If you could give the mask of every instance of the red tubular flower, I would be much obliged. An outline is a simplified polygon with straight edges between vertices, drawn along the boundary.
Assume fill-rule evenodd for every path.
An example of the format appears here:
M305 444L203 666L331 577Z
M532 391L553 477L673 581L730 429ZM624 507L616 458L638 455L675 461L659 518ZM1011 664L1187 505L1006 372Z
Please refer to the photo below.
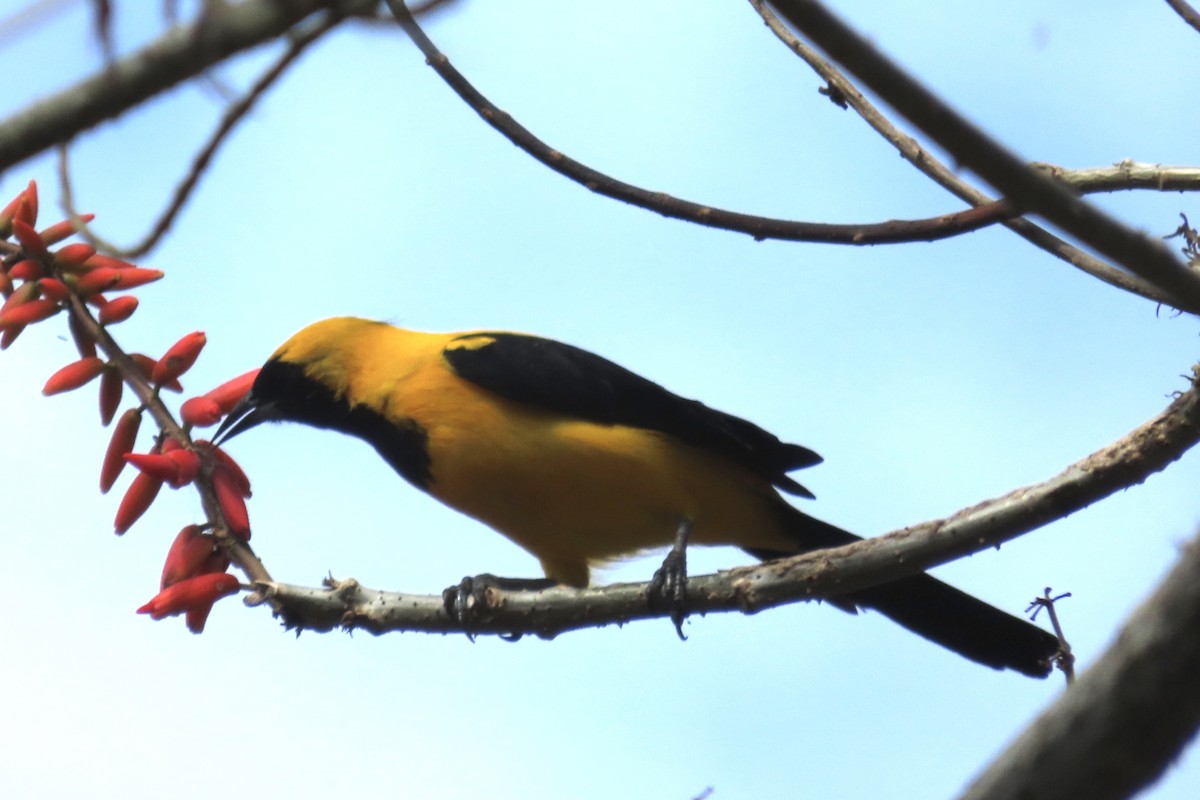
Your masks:
M68 219L55 223L39 232L43 240L48 245L53 245L74 235L77 231L72 221ZM80 221L85 224L90 222L95 218L95 214L87 213L79 216ZM93 247L92 252L95 252Z
M111 268L121 270L133 268L136 266L132 263L108 256L102 254L96 253L84 261L84 265L90 269L99 268Z
M106 267L94 269L80 276L75 285L76 290L80 295L85 297L99 293L118 286L121 281L121 274L119 270Z
M108 492L125 466L124 455L132 451L141 422L141 412L134 407L124 412L114 429L102 466L100 480L100 489L103 494Z
M38 295L38 288L36 283L27 282L14 290L4 301L0 306L0 317L16 307L37 299Z
M56 278L48 277L44 277L36 282L42 295L59 303L65 301L70 295L70 290L66 284Z
M14 264L8 271L8 276L12 279L16 279L26 281L36 280L44 275L45 271L41 261L34 259L25 259Z
M98 357L82 358L65 366L53 374L45 384L42 391L43 395L48 396L79 388L96 378L105 369L105 362Z
M151 476L144 472L140 472L135 476L121 502L114 520L114 531L119 535L124 533L141 517L154 501L162 487L163 480Z
M179 488L193 482L198 475L201 467L201 461L199 456L195 451L183 448L173 450L166 454L177 466L177 477L171 482L172 488Z
M218 465L212 472L212 483L221 512L228 524L230 533L244 541L249 541L251 534L247 507L237 480L230 471Z
M46 244L36 230L18 216L13 222L13 231L24 250L32 256L39 259L45 259L50 256Z
M131 267L120 270L121 278L117 288L122 291L139 287L158 280L164 276L163 272L159 270Z
M217 545L214 537L203 533L199 525L189 525L182 529L171 546L164 565L159 589L165 589L183 580L205 574L225 572L230 562L229 559Z
M31 226L35 225L39 208L37 186L36 181L31 180L22 194L16 208L14 220L20 220Z
M136 297L128 295L115 298L100 307L98 317L101 324L110 325L125 321L131 316L138 306L138 301Z
M6 330L31 324L42 321L57 313L62 308L56 300L44 298L23 303L0 314L0 330ZM36 288L36 284L28 284L30 285Z
M147 381L151 381L157 362L144 354L138 353L131 353L130 357L139 369L143 376ZM178 380L173 380L162 385L163 388L177 392L182 392L182 386Z
M158 362L152 374L152 382L156 384L162 384L178 378L192 366L206 343L206 335L199 330L185 336L175 343Z
M207 396L192 397L185 401L180 408L180 417L185 424L195 427L207 427L215 424L222 418L223 414L219 404Z
M166 454L160 453L128 453L123 456L125 461L139 470L142 474L163 482L173 483L178 479L179 469L177 463Z
M113 419L122 399L124 381L118 370L110 368L102 372L99 396L99 406L102 425L107 426Z
M250 480L240 466L227 452L205 440L197 440L195 444L202 447L207 448L208 452L217 460L219 467L229 472L234 481L237 488L242 497L247 498L252 496Z
M217 600L234 593L239 589L239 582L236 576L225 573L210 573L182 580L163 590L147 603L138 609L137 613L150 614L151 618L156 620L186 612L201 609L207 611ZM203 618L199 627L203 628Z
M74 243L63 247L54 252L53 257L55 263L62 267L81 265L96 252L93 246L83 243Z
M258 367L218 386L203 396L216 402L223 417L236 405L239 400L249 392L260 370Z

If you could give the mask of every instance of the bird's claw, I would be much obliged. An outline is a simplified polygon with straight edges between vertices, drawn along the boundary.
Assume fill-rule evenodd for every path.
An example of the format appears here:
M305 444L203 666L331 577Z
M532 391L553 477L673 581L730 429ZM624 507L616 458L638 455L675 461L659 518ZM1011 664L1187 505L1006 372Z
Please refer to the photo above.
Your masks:
M690 521L686 520L680 523L673 546L650 581L648 599L652 607L665 604L670 606L670 618L680 639L685 642L687 638L683 633L682 626L687 616L687 571L686 548L692 525Z

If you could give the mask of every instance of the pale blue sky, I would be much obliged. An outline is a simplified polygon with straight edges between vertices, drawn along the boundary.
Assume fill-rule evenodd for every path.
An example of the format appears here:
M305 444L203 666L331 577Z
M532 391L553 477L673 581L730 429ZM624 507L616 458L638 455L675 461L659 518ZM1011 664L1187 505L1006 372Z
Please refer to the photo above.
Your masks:
M318 43L227 143L173 233L145 264L167 271L117 338L153 355L190 330L207 330L210 345L184 384L198 393L259 363L297 328L322 317L354 313L424 330L502 328L534 332L578 344L821 452L827 462L798 476L819 496L803 509L866 536L929 519L1052 474L1160 411L1196 357L1196 324L1102 286L998 229L939 244L859 249L771 242L686 225L598 197L541 167L477 120L400 34L357 28ZM715 797L949 797L1062 689L1057 677L1041 683L967 663L869 613L855 618L817 605L691 620L682 644L665 621L514 643L458 637L283 634L265 611L220 603L203 637L132 613L153 593L172 536L200 513L192 492L167 494L123 540L109 532L121 488L103 497L94 490L107 432L97 425L93 391L43 400L41 382L75 352L53 324L28 331L0 360L0 408L7 409L0 490L7 569L0 590L9 655L0 662L0 715L11 733L0 761L0 792L9 797L211 797L214 791L425 798L690 798L712 785ZM812 220L865 221L942 213L960 205L911 169L858 119L815 94L821 82L772 37L747 3L662 0L605 3L463 0L426 30L484 93L557 148L623 180L725 208ZM1193 86L1200 39L1161 3L858 3L842 10L880 45L1025 157L1079 168L1135 160L1196 163ZM537 563L509 542L408 488L362 443L298 427L259 429L230 446L254 480L254 545L278 579L315 585L328 571L381 588L434 592L474 572L536 576ZM1200 463L1193 454L1143 485L1002 548L938 570L940 576L1017 614L1046 584L1075 594L1061 611L1082 665L1092 662L1194 530ZM138 239L221 111L213 91L193 84L83 136L73 154L79 203L115 241ZM1 49L2 116L98 67L82 4ZM1101 197L1103 204L1156 235L1174 230L1180 210L1200 218L1190 196ZM44 220L57 213L53 160L43 156L0 177L4 202L32 177L42 186ZM1200 760L1191 752L1147 798L1192 800L1200 783ZM118 2L118 46L125 51L158 31L152 15ZM216 72L228 85L246 86L268 58L258 53ZM746 562L737 551L694 553L694 571ZM647 578L658 562L646 557L607 572L609 578Z

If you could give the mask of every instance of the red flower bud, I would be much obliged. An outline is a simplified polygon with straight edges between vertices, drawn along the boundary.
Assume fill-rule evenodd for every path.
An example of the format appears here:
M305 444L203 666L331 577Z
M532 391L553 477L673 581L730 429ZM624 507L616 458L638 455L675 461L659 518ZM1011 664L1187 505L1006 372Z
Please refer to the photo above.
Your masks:
M22 247L29 255L39 259L47 259L49 255L46 244L32 225L25 222L18 216L13 222L13 231Z
M176 379L192 366L206 343L206 338L203 332L198 331L187 335L174 344L157 364L152 374L152 382L156 384L163 384L169 381Z
M79 388L97 377L105 369L105 362L97 357L79 359L60 369L49 378L42 390L43 395L48 396Z
M102 425L107 426L113 419L122 399L124 381L120 373L114 368L109 368L102 373L101 378L99 397L99 406Z
M221 416L227 414L237 403L243 397L250 391L259 372L259 368L255 368L219 386L208 392L203 396L216 402L220 409Z
M236 576L225 573L210 573L182 580L163 590L147 603L138 609L136 613L146 613L156 620L194 610L202 609L207 611L217 600L236 592L240 586ZM201 630L203 625L203 619L199 620Z
M118 287L122 291L136 288L161 279L165 274L160 270L131 267L126 269L121 270L121 280Z
M143 376L147 381L151 381L157 362L144 354L138 353L133 353L129 355ZM163 384L163 388L177 392L182 392L182 386L177 379Z
M27 282L14 290L4 301L0 306L0 317L10 310L20 305L30 302L38 297L38 288L36 283Z
M195 427L206 427L216 424L223 415L218 404L206 396L189 398L182 405L180 409L180 417L185 424Z
M225 451L206 440L198 440L194 443L199 447L204 448L211 454L218 463L219 467L229 472L233 478L237 489L243 497L248 498L252 496L250 481L238 463Z
M136 297L128 295L115 298L100 307L98 317L101 324L110 325L125 321L131 316L138 306L138 301Z
M90 269L101 268L111 268L121 270L133 268L136 266L129 262L98 253L97 253L85 260L84 265Z
M193 482L198 475L201 467L201 458L195 451L183 448L173 450L166 454L177 466L177 478L170 484L176 489Z
M125 465L124 455L131 452L134 446L141 421L141 412L135 408L130 408L122 415L114 429L102 466L100 480L101 493L108 493Z
M144 472L140 472L134 478L121 501L114 522L115 532L119 535L124 533L142 516L152 503L161 489L163 481Z
M38 287L42 295L57 302L61 303L66 300L70 295L70 290L65 283L55 278L49 277L44 277L37 281Z
M17 206L14 219L21 220L32 227L36 222L39 207L36 181L31 180L22 194L21 199Z
M54 262L62 267L82 265L96 252L95 248L85 243L75 243L62 247L53 254Z
M42 277L45 273L42 262L36 259L25 259L14 264L8 271L8 276L12 279L27 281L32 281Z
M102 267L90 271L82 275L75 284L76 292L85 297L102 292L117 286L121 281L120 271L112 268Z
M68 238L76 233L77 229L71 220L67 219L53 224L41 231L40 234L44 242L48 245L52 245ZM90 222L95 218L94 214L89 213L80 215L79 216L80 221L85 224Z
M166 454L158 453L126 453L123 458L126 462L134 466L143 474L162 482L169 482L173 483L177 480L179 471L178 464Z
M212 473L212 484L221 511L228 525L230 533L244 541L248 541L251 534L247 508L237 480L230 471L217 466Z
M0 313L0 330L23 326L42 321L57 313L61 308L57 301L46 298L47 299L32 300ZM30 285L36 288L36 283Z
M198 525L189 525L181 530L172 545L165 561L160 584L160 589L165 589L174 584L186 579L204 574L225 572L231 561L217 545L214 537L203 533Z

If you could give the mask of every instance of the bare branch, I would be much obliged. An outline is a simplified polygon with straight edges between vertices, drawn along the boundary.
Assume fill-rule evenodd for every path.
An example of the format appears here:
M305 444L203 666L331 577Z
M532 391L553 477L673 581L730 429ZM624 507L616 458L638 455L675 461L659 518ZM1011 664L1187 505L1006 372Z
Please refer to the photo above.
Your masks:
M790 602L835 596L893 580L998 545L1137 483L1167 466L1200 440L1200 365L1195 366L1191 387L1180 394L1162 413L1115 442L1072 465L1054 478L969 507L950 517L916 525L851 545L688 579L688 604L690 613L730 611L752 612ZM276 584L259 587L280 608L286 625L302 629L360 628L376 633L395 631L462 631L463 627L446 613L442 597L401 594L368 589L344 580L324 590ZM666 616L670 610L651 610L647 599L648 583L576 590L557 588L540 592L487 590L485 604L471 633L523 633L549 636L575 629Z
M1039 214L1118 264L1171 294L1174 307L1200 313L1200 276L1191 272L1163 243L1130 228L1077 196L1073 191L1038 170L1033 169L960 115L815 0L777 0L772 4L792 24L954 157L997 189L1015 206Z
M75 224L82 237L92 246L123 258L134 259L141 257L154 248L171 226L210 163L220 145L263 95L311 44L338 25L344 19L337 11L330 11L314 25L302 32L293 31L289 47L270 68L266 70L243 96L227 108L220 122L206 144L197 154L184 178L176 188L171 201L142 241L128 248L122 248L99 237L89 224L82 222L74 203L68 163L68 150L66 145L59 145L59 174L63 210Z
M418 25L401 0L388 0L388 4L400 25L426 57L427 62L458 95L490 125L515 145L552 170L596 193L670 217L710 227L751 235L757 240L771 239L861 245L937 240L970 232L1010 217L1014 213L1008 204L1000 202L926 219L865 223L838 224L777 219L720 209L677 198L662 192L655 192L621 181L573 159L548 145L485 97L455 68Z
M1180 560L1152 596L1137 609L1102 656L996 760L967 788L962 800L1049 800L1053 798L1087 798L1094 800L1126 798L1158 778L1197 731L1200 721L1200 635L1200 536L1184 546Z
M157 94L199 74L223 59L277 37L320 9L333 9L347 15L372 4L371 0L249 0L239 3L212 3L194 24L174 29L141 50L116 61L108 69L0 121L0 173L45 150L68 141L102 121L117 116Z
M964 180L911 137L898 129L835 67L814 50L803 43L772 13L763 0L749 0L773 32L830 85L829 91L843 100L886 140L895 146L903 157L941 186L965 201L977 206L995 201ZM1015 218L1003 224L1031 243L1090 275L1109 284L1159 303L1171 304L1179 301L1153 284L1100 260L1023 218Z
M1142 190L1187 192L1200 190L1200 168L1187 166L1170 166L1125 160L1108 167L1070 169L1051 164L1035 162L1030 165L1041 170L1084 193L1112 192L1130 190Z
M1189 4L1184 0L1166 0L1167 4L1186 22L1196 30L1200 32L1200 14Z

